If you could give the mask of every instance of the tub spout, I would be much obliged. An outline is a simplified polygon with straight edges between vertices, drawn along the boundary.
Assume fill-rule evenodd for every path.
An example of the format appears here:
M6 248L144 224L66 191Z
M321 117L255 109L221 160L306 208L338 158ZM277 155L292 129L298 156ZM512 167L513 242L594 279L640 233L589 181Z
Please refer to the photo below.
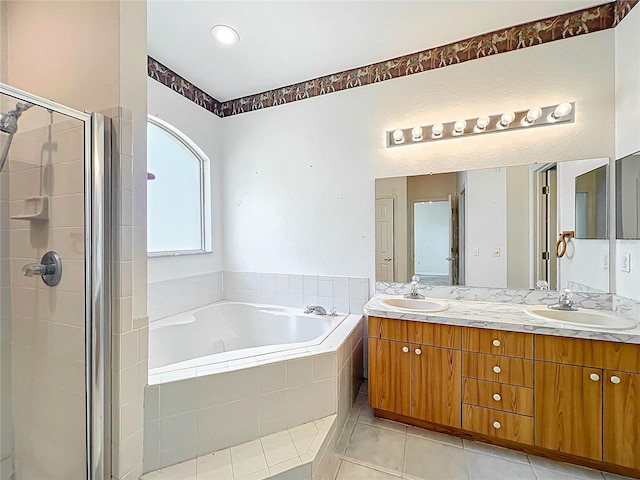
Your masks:
M306 306L304 313L308 314L312 313L318 315L326 315L327 313L326 309L324 307L320 306Z

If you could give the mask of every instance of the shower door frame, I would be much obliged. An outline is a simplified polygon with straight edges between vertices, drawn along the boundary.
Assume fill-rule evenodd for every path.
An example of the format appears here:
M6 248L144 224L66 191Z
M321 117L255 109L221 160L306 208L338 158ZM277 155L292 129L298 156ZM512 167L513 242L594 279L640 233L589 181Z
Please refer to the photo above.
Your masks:
M111 267L111 137L110 120L102 114L91 112L82 112L0 82L0 93L8 95L83 122L84 137L84 208L85 292L85 377L86 411L86 480L101 480L111 478L111 367Z

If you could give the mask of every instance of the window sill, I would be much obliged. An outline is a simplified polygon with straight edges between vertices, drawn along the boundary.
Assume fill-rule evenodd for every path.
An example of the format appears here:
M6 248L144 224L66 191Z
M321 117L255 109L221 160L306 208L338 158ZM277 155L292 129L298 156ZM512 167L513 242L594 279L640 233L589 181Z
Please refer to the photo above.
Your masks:
M148 258L167 257L181 256L209 254L213 252L209 250L185 250L183 251L174 251L152 252L148 252L147 255Z

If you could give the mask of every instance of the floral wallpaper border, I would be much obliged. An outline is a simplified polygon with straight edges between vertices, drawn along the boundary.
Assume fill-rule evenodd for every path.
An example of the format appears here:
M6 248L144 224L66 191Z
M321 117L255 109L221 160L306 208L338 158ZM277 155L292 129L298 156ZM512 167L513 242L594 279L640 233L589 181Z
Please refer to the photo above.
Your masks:
M618 0L606 4L495 31L456 42L310 80L236 99L220 102L152 57L148 57L148 75L159 82L220 117L225 117L276 106L318 96L398 78L485 57L608 29L617 26L621 21L640 0Z

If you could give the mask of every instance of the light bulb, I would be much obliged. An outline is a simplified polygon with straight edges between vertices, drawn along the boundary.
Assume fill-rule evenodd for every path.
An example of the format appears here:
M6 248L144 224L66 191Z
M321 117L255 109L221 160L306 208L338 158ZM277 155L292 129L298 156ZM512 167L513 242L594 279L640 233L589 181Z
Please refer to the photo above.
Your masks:
M444 128L442 123L437 123L432 126L432 136L434 137L438 137L442 135L443 131Z
M459 120L455 122L454 127L454 133L460 134L464 132L465 129L467 124L465 120Z
M224 45L230 46L235 44L239 42L239 34L232 28L226 25L215 25L211 30L211 34L215 40Z
M542 109L538 107L534 107L529 110L526 115L526 120L528 123L532 123L536 121L537 119L541 117L542 113Z
M413 128L411 132L413 141L421 141L423 137L423 131L422 127L417 126Z
M395 143L398 144L403 143L404 141L404 134L402 130L398 129L393 132L393 138Z
M511 111L502 114L500 121L500 125L504 127L508 126L514 121L515 117L515 113Z
M552 115L552 118L557 119L559 119L571 113L573 106L569 103L565 102L558 105L555 109Z
M484 116L480 116L477 120L476 125L478 129L483 130L489 125L490 121L490 117L485 115Z

